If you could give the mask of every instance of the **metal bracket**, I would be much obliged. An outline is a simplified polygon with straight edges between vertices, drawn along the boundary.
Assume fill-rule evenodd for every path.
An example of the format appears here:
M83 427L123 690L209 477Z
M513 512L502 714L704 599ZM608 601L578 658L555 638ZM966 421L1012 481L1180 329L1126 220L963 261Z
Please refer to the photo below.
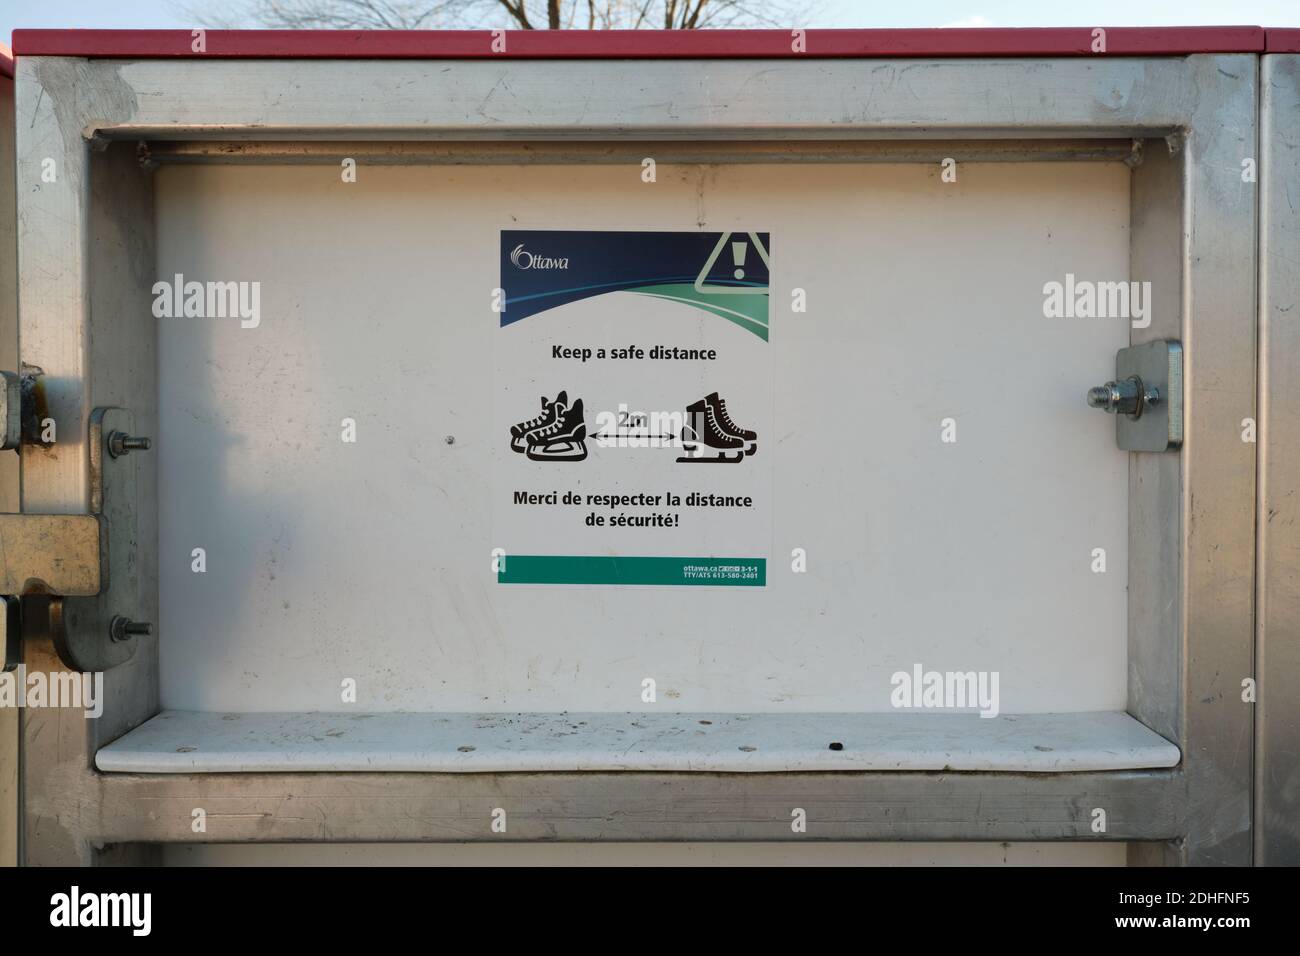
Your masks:
M21 640L25 622L32 623L44 615L33 609L52 606L66 595L96 595L105 588L108 571L107 538L97 515L0 514L0 594L4 607L4 670L11 670L21 662Z
M103 671L126 661L134 654L137 636L150 634L151 625L132 620L140 611L136 518L136 463L129 453L149 448L149 440L133 437L133 418L126 409L95 408L89 422L89 515L0 514L0 586L2 590L5 670L14 668L21 660L20 635L48 634L65 665L80 671Z
M17 449L21 443L22 431L22 392L20 375L3 370L0 374L0 449Z
M1175 341L1158 340L1123 349L1116 354L1116 379L1089 390L1087 399L1090 406L1116 414L1116 439L1118 447L1127 451L1162 452L1179 448L1183 440L1183 356L1181 344Z

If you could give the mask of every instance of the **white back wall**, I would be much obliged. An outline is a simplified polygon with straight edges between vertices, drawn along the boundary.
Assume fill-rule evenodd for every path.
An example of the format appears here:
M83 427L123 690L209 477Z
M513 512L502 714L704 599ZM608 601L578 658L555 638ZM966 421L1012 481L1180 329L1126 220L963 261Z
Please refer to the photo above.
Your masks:
M890 711L891 674L912 668L998 671L1003 712L1122 710L1125 705L1127 456L1115 447L1112 419L1084 407L1085 389L1108 378L1130 333L1123 319L1044 319L1042 284L1066 276L1115 281L1128 278L1128 171L1120 164L970 165L949 185L933 167L870 165L661 167L654 185L628 167L366 167L347 185L334 167L168 167L158 171L158 278L261 282L261 325L248 330L232 319L160 318L161 699L165 708L235 711L302 710ZM499 585L490 569L494 392L492 291L499 283L499 231L519 229L760 230L772 233L771 364L774 430L752 462L771 469L771 549L766 588L570 588ZM357 680L357 704L340 705L343 679ZM645 677L657 681L659 704L641 703ZM957 443L940 442L942 419L957 420ZM191 550L206 548L207 573L191 572ZM807 290L807 313L790 312L794 287ZM807 551L807 573L790 571L791 549ZM357 420L357 442L340 441L341 419ZM1092 549L1106 548L1108 572L1092 573Z

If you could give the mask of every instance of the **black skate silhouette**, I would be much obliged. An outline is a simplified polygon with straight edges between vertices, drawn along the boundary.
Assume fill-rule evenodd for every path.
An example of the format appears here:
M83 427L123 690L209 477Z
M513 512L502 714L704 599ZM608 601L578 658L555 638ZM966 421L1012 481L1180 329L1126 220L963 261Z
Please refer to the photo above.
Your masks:
M682 430L682 445L687 454L675 460L680 463L737 463L756 451L756 432L737 427L727 413L724 401L714 392L686 408L687 421ZM707 455L704 448L712 450L715 454Z
M567 391L561 391L553 402L549 401L543 396L541 400L542 411L540 415L526 421L511 426L511 449L516 452L524 453L527 446L527 435L531 432L541 429L557 420L563 410L568 404Z
M546 425L528 432L525 436L527 447L525 453L529 459L539 461L581 461L587 457L586 436L586 427L583 417L583 402L580 398L567 408L558 405L557 399L558 416Z
M705 401L713 406L715 415L720 425L733 435L749 443L745 450L745 455L753 455L756 451L757 433L748 429L742 429L733 422L728 413L725 402L716 391L705 397Z

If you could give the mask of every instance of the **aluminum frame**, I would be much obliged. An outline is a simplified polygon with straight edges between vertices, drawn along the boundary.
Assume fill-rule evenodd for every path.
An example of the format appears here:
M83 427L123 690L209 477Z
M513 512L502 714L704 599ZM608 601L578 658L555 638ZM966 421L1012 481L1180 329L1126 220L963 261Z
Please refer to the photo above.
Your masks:
M17 364L17 341L16 212L14 162L14 100L13 63L0 49L0 369L14 369ZM0 867L16 865L18 860L19 776L19 722L17 710L0 707ZM18 459L16 455L0 454L0 513L15 513L19 507Z
M1256 862L1269 865L1300 865L1300 765L1296 758L1296 742L1300 737L1300 698L1295 693L1295 676L1300 673L1300 533L1295 522L1300 515L1294 492L1300 477L1300 454L1293 437L1300 433L1300 331L1296 327L1294 309L1300 298L1300 220L1295 209L1294 190L1300 179L1300 54L1279 54L1262 57L1261 84L1259 375L1259 472L1257 594L1257 663L1255 837Z
M1184 758L1177 770L1096 774L800 774L330 775L104 775L91 769L95 749L157 711L157 644L147 640L131 663L108 673L108 709L97 723L58 709L24 713L24 853L30 864L149 859L146 849L101 853L103 845L178 841L494 840L484 807L505 805L515 822L510 839L788 839L791 806L829 808L812 838L870 840L1136 840L1130 859L1141 862L1246 864L1252 860L1252 711L1238 685L1253 672L1256 448L1241 440L1241 420L1255 416L1256 195L1239 174L1243 159L1257 156L1258 58L1252 54L1202 54L1168 58L596 61L145 60L23 56L17 74L21 356L47 373L51 406L63 435L85 435L86 416L97 404L130 407L145 434L155 419L156 376L149 288L153 258L151 191L133 150L138 140L609 141L766 141L1145 138L1147 160L1133 172L1132 279L1152 281L1158 310L1151 325L1131 339L1178 338L1186 350L1186 441L1180 453L1133 455L1130 471L1130 713L1181 746ZM87 510L86 445L68 442L54 454L24 450L23 509L32 513ZM48 647L29 641L28 670L59 667ZM156 569L149 564L140 575L156 613ZM141 467L141 502L152 501L156 475ZM1091 808L1108 809L1108 831L1091 833ZM207 833L191 832L191 810L209 810ZM156 514L141 512L141 540L151 540ZM42 183L42 161L54 158L57 182Z

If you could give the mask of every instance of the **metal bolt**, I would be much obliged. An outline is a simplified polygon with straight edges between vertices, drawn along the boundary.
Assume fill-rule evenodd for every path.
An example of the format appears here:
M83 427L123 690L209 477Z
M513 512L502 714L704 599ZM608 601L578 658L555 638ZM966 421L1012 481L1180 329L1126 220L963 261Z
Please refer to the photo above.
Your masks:
M1158 404L1160 400L1160 392L1154 387L1146 387L1139 376L1131 376L1125 380L1108 382L1101 386L1091 388L1087 395L1088 406L1109 412L1128 415L1131 419L1138 420L1146 406Z
M136 636L149 636L152 632L152 624L147 622L136 622L122 615L115 615L111 621L110 626L110 637L113 642L118 643L126 641Z
M1113 411L1118 404L1120 397L1114 383L1107 384L1089 389L1087 397L1087 402L1090 407L1102 409L1106 411Z
M453 445L455 442L455 437L452 435L447 435L445 438L445 443L448 445Z
M151 440L146 437L129 436L116 430L108 438L108 447L110 454L113 458L121 457L132 451L145 451L151 448Z

